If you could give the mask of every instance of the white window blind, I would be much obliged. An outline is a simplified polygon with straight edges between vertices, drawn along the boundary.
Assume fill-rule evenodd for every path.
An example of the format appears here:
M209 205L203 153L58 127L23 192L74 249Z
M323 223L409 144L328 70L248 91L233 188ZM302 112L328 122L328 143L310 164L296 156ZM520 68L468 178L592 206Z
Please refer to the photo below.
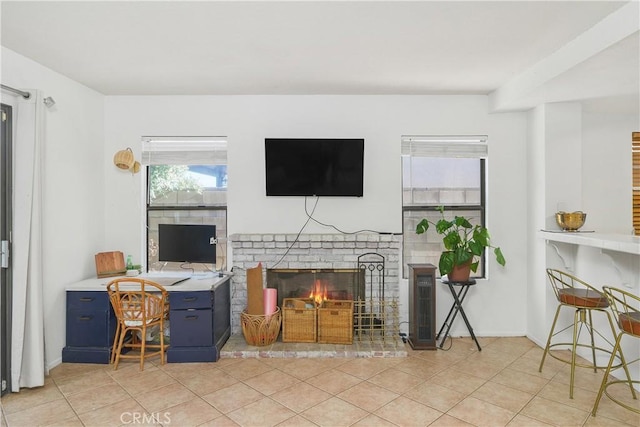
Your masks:
M227 142L226 137L206 137L202 136L194 137L145 137L142 137L142 164L147 165L191 165L195 164L200 165L227 165Z
M426 157L468 158L488 158L488 151L487 136L481 135L473 135L469 136L403 136L401 140L402 144L401 153L403 156Z

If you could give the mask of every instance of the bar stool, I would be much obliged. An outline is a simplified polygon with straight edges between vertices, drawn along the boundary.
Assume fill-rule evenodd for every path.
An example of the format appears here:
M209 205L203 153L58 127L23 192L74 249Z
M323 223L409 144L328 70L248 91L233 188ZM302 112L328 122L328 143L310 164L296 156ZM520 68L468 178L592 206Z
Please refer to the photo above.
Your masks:
M607 286L603 286L603 291L608 298L618 325L619 330L609 363L606 370L591 414L595 416L600 401L604 392L612 401L625 408L636 413L640 414L640 406L632 407L628 405L613 393L607 391L608 387L617 384L626 384L629 386L633 399L637 399L636 392L634 386L640 384L639 380L632 380L628 369L628 365L624 358L621 346L621 342L624 335L628 335L636 338L640 338L640 297L623 290ZM620 353L621 365L625 371L627 380L609 379L609 374L615 367L613 365L616 353ZM630 361L630 364L640 362L640 358Z
M608 299L604 293L574 276L562 271L554 269L547 269L547 274L559 304L557 308L539 368L541 373L547 354L560 361L570 364L571 368L569 397L573 398L575 371L576 366L580 367L593 368L595 373L599 367L604 370L605 366L598 366L596 360L596 351L613 354L612 350L599 347L595 344L594 332L613 348L612 340L616 337L615 327L608 309L609 305ZM611 337L609 340L593 327L592 316L593 311L604 313L607 317L611 330ZM575 311L573 323L556 332L556 326L559 315L563 306ZM581 363L576 359L576 351L578 347L590 349L593 363L589 364ZM553 338L569 328L573 328L573 340L569 342L552 342ZM571 346L571 356L570 361L551 352L553 348ZM580 343L580 337L583 327L587 329L590 339L589 343Z

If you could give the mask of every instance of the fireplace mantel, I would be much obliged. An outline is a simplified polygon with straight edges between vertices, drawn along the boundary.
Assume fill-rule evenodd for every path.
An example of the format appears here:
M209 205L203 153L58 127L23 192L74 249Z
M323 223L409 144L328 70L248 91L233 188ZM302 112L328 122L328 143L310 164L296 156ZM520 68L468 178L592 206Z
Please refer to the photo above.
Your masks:
M232 333L236 334L241 333L240 314L247 306L246 285L246 269L255 267L261 262L263 269L263 277L266 285L266 270L275 268L292 269L343 269L356 268L358 257L364 254L373 252L382 255L385 259L385 291L387 297L399 297L399 260L400 236L390 234L361 233L357 234L303 234L299 236L295 234L234 234L230 236L233 264L232 291L231 303L232 311Z

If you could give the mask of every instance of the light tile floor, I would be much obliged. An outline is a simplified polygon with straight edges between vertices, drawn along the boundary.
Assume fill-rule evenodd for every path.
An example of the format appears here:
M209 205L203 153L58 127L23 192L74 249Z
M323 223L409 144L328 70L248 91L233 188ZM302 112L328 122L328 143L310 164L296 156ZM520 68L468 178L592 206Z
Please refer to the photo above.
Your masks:
M603 374L579 367L576 376L574 399L569 399L569 366L549 357L541 374L537 370L543 350L527 338L511 338L480 338L481 353L470 338L455 338L449 351L413 351L407 344L405 357L342 357L306 358L286 357L222 358L217 363L159 364L157 359L148 360L142 373L133 361L122 362L117 372L110 365L62 364L51 371L44 387L28 389L2 397L2 426L113 426L154 425L183 427L190 426L456 426L640 426L640 416L617 405L604 396L596 418L589 415ZM619 392L637 407L640 401L632 401L627 389Z

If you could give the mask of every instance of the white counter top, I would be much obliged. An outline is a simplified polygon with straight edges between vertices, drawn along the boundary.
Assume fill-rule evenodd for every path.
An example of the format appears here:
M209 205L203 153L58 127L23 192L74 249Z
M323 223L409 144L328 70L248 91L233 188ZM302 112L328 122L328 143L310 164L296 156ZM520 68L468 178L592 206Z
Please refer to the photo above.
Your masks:
M182 282L169 286L165 286L165 289L170 292L201 291L213 289L231 277L231 275L225 275L221 277L210 275L205 276L194 276ZM106 291L106 285L111 281L119 277L108 277L106 278L92 278L69 284L66 288L67 291ZM140 277L146 277L153 281L153 275L145 276L141 275Z
M619 252L640 255L640 237L638 236L619 234L610 234L591 232L559 232L541 230L538 235L548 241L561 242L571 244L594 247Z

